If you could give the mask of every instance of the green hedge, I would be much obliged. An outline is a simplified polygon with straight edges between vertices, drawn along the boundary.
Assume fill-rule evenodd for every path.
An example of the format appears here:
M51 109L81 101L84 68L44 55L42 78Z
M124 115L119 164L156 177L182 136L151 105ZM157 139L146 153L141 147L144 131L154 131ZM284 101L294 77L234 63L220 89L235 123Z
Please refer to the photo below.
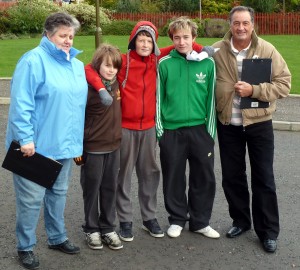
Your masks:
M94 34L96 27L96 11L94 6L84 2L77 4L71 4L59 6L51 1L39 0L18 0L18 4L11 7L4 11L0 12L0 39L11 38L15 38L26 35L35 36L43 32L43 25L46 18L51 13L59 11L67 12L77 18L81 24L81 28L77 35L89 35ZM100 8L100 22L103 35L130 35L131 31L137 22L127 20L121 21L112 21L109 19L110 15L110 11ZM194 19L198 26L198 37L223 37L228 28L228 24L225 20L217 19L208 19L201 21L198 19ZM162 36L167 36L168 22L165 26L159 29L159 34Z
M21 35L42 33L45 19L49 14L60 11L69 13L77 18L81 24L81 28L78 34L89 34L95 31L96 25L96 11L94 6L85 3L77 4L71 4L59 6L51 1L45 0L18 0L18 4L14 5L2 12L0 12L0 36L15 34L16 35ZM101 24L104 25L110 23L109 15L109 11L104 9L100 9Z
M102 28L102 34L105 35L124 35L129 36L137 22L125 20L123 21L113 21L109 24L108 24L101 26Z
M206 19L204 23L204 35L205 37L214 38L222 38L228 32L229 28L230 28L229 23L227 20L216 18L218 19Z

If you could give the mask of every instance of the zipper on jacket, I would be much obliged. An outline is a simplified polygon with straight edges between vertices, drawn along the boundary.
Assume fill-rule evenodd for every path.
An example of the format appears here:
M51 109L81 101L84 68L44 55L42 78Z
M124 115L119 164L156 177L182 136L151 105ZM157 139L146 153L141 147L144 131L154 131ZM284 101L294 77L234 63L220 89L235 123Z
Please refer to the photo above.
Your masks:
M145 87L146 89L145 84L145 75L148 67L147 62L146 64L145 62L146 66L143 77L143 81L144 87L142 97L142 113L140 123L140 129L142 129L143 125L142 125L143 123L145 103L144 99L145 97L145 91L146 91ZM143 63L144 61L144 56L143 58Z
M113 97L112 95L113 101L112 105L114 106L112 111L113 117L112 119L115 119L115 109L117 101L116 93L115 92ZM116 138L115 132L113 132L112 137L113 138L112 142L115 142L115 136ZM114 123L112 123L112 129L110 130L114 130Z
M187 82L187 89L188 103L186 104L191 104L190 101L191 94L190 93L191 89L190 88L190 75L189 66L189 62L186 58L185 60L186 64L187 76L188 77ZM191 118L190 115L190 111L191 110L187 109L187 115L188 113L187 118L188 123L190 126L190 122Z

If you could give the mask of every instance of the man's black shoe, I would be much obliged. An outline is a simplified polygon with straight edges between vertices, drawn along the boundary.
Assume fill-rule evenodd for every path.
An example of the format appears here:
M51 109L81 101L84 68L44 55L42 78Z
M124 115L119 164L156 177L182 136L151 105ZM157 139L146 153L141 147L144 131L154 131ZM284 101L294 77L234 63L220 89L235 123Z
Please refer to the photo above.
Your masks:
M245 228L233 226L227 233L226 236L229 238L234 238L249 230L249 228Z
M22 265L23 266L28 269L38 269L39 267L39 261L37 257L37 256L34 255L33 251L18 251L18 256L20 261Z
M80 248L73 245L73 243L72 243L68 240L66 240L66 241L60 244L56 245L49 245L50 250L51 249L54 249L59 250L67 254L76 254L80 252Z
M277 244L276 240L269 239L265 239L263 242L263 247L266 252L274 253L275 252L277 248Z
M143 225L142 228L150 233L151 236L161 238L159 237L164 237L164 233L161 229L156 219L151 219L153 220L143 221Z

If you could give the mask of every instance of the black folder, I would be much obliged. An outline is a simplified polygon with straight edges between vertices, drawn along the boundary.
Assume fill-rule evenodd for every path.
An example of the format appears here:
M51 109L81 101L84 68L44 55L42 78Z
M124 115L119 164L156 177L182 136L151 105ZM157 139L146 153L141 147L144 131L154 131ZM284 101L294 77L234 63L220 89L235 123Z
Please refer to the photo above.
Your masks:
M244 59L242 65L242 71L241 80L246 82L252 85L259 85L260 83L271 82L272 64L272 58L258 58L256 59ZM247 97L241 97L240 109L259 108L265 108L269 107L269 102L261 101L255 98Z
M20 150L20 144L16 141L12 141L12 142L8 150L2 165L2 167L29 180L30 180L46 188L50 189L55 182L60 172L63 165L57 161L44 156L36 152L33 156L29 157L24 157L22 152Z

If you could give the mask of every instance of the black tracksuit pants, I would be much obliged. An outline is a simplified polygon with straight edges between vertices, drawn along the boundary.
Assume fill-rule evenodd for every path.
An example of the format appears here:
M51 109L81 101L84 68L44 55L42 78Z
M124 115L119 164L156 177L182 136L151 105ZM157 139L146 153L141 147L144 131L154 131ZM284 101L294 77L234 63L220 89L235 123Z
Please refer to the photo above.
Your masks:
M165 130L159 142L160 148L160 156L163 179L163 191L166 210L169 214L169 223L179 225L183 227L188 220L189 222L189 230L194 231L204 228L209 225L215 193L214 156L214 141L206 130L205 124L197 126L181 128L174 130ZM186 166L187 160L189 163L189 169L188 190L186 195L187 186L186 175Z
M86 233L100 232L102 234L113 232L115 229L116 207L116 196L118 176L120 165L120 148L110 153L101 154L84 153L85 164L81 168L81 176L80 180L83 192L83 193L85 224L83 226L83 231Z

